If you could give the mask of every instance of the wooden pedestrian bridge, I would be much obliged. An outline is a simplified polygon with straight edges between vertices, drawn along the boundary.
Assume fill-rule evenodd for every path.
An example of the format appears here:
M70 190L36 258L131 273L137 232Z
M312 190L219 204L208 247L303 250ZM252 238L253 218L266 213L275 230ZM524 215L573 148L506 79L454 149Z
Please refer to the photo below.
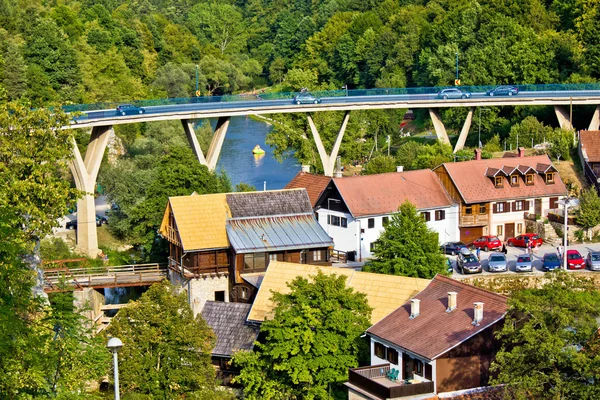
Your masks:
M93 266L73 268L66 267L67 262L80 260L62 260L59 267L43 268L43 279L44 291L47 293L64 291L79 290L86 288L100 289L118 287L149 286L157 282L167 279L167 265L154 263L148 264L136 264L116 266ZM47 265L56 265L56 263L44 263Z

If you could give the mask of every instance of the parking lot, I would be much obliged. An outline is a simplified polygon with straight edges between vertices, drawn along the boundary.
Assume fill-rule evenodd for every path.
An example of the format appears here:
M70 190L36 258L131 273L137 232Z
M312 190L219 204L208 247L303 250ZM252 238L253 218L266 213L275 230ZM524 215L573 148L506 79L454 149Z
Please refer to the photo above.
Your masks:
M513 247L507 247L508 272L489 272L487 258L493 252L486 252L481 249L480 256L480 261L483 270L482 274L491 274L495 275L510 274L515 274L515 264L518 256L526 253L525 248ZM545 253L556 253L556 248L545 244L538 248L537 253L532 253L533 267L533 274L542 274L546 273L542 268L542 258ZM583 244L575 244L562 251L574 249L579 251L584 258L586 257L589 251L600 251L600 243L587 243ZM461 274L457 268L456 263L456 256L449 256L445 256L451 260L454 268L453 278L458 278L466 276L471 276L471 274L465 275ZM572 270L567 270L570 272L589 271L589 269ZM472 254L476 254L474 250Z

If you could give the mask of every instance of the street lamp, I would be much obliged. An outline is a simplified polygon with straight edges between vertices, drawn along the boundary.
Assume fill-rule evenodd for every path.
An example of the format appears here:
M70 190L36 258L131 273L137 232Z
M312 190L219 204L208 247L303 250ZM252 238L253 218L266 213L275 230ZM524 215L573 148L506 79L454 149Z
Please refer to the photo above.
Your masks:
M346 90L345 91L346 96L348 96L348 88L347 84L346 84L342 86L342 89Z
M457 51L456 53L456 76L455 85L458 85L460 81L459 80L459 66L458 57L459 55Z
M563 268L566 272L567 268L567 240L568 218L568 207L572 204L569 204L571 199L567 197L560 201L564 206L564 221L563 244L564 246L562 254L563 260Z
M114 393L115 391L114 400L120 400L119 387L119 382L118 361L118 357L117 352L122 348L123 344L121 340L113 336L108 342L106 347L113 353L114 378Z

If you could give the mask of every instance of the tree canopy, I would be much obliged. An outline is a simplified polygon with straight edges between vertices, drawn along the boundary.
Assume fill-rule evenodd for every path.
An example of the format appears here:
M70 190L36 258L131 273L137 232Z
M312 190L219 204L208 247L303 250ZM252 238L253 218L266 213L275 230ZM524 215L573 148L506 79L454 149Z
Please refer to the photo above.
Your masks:
M347 380L348 369L359 366L359 360L368 358L368 344L359 337L370 325L371 310L364 294L346 287L346 276L328 275L321 272L309 278L298 277L288 285L290 294L274 293L272 298L275 304L273 319L265 321L260 328L264 340L255 344L253 352L243 351L235 354L233 364L241 368L240 374L234 381L244 386L244 397L251 399L315 399L344 398L347 394L340 385Z
M492 380L492 384L508 384L508 397L520 399L541 398L564 399L591 399L600 397L600 387L596 384L600 378L600 333L598 329L598 318L600 318L600 293L591 280L560 271L550 276L549 281L540 289L527 289L514 292L509 300L509 309L503 328L499 333L499 338L504 342L502 348L498 353L491 369L497 376Z
M411 203L407 201L400 206L398 212L392 215L387 225L374 246L374 258L365 264L364 271L394 275L432 279L437 273L446 274L446 261L439 249L438 234L428 227L422 215L418 213L416 207Z

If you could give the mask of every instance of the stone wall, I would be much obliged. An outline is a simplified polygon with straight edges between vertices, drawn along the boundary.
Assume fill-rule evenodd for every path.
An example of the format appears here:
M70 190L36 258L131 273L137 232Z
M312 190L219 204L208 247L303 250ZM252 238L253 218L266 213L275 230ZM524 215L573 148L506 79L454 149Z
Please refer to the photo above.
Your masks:
M95 321L102 313L101 308L105 303L105 297L103 294L92 288L85 288L82 290L76 290L73 292L74 300L74 306L90 321Z
M549 274L541 274L519 273L520 274L500 275L480 275L476 277L471 277L460 279L463 282L497 293L508 295L514 290L530 288L540 288L546 283L550 281ZM596 272L568 272L575 275L579 279L588 280L592 280L597 287L600 287L600 273Z
M215 301L216 292L224 291L224 301L229 303L229 283L228 274L206 274L197 278L185 279L178 273L169 270L169 279L174 286L179 287L183 291L187 291L188 301L195 316L201 312L206 301Z

